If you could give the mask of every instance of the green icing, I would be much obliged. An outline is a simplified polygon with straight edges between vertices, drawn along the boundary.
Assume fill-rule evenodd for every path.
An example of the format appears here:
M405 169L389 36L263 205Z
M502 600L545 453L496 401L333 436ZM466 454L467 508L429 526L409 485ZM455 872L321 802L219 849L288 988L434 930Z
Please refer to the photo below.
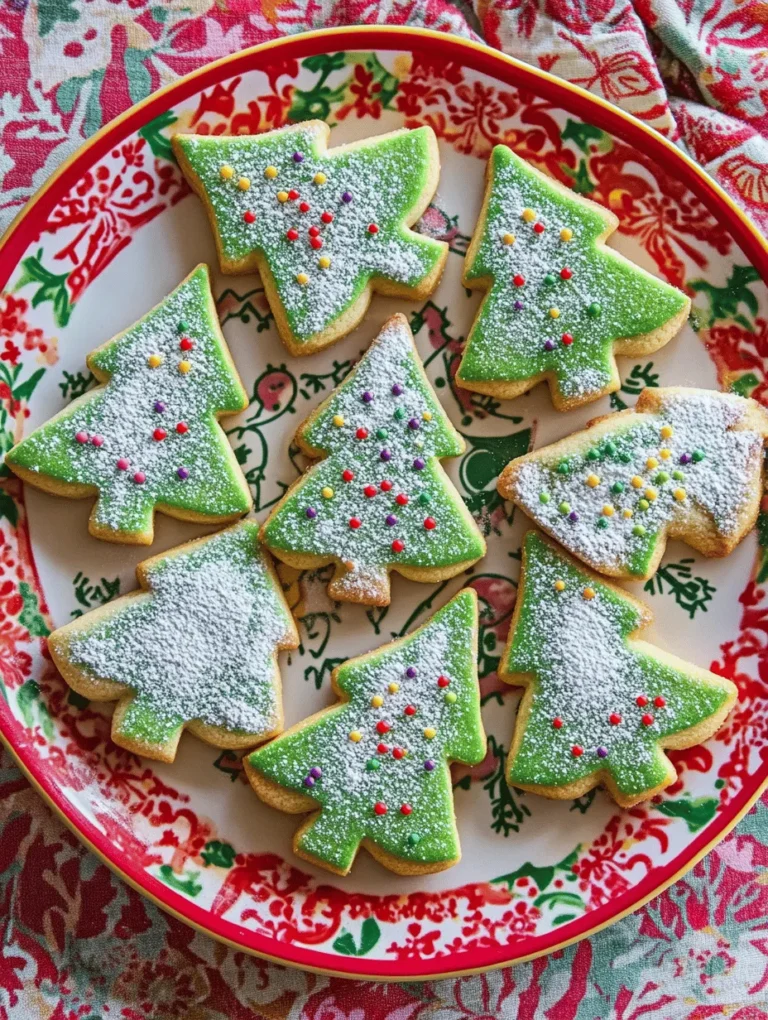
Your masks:
M600 582L532 531L524 541L524 571L512 634L502 659L502 673L514 684L517 674L530 674L531 707L521 740L518 732L508 765L509 784L560 787L599 773L610 776L621 795L629 799L663 784L670 768L659 742L707 720L722 709L736 691L729 682L668 655L661 656L652 646L629 636L648 621L635 602L615 587ZM622 718L617 725L609 721L613 712ZM646 713L653 717L650 726L641 721ZM592 599L584 597L585 587L595 592ZM556 590L555 581L565 582L563 591ZM648 698L645 706L637 704L638 696ZM664 706L653 704L656 697L664 698ZM575 757L572 748L580 747L584 753ZM553 725L554 719L562 720L560 729ZM608 752L601 758L597 749Z
M251 754L247 763L259 774L290 791L308 796L321 808L298 839L300 850L337 871L348 872L363 839L400 859L417 864L438 864L456 860L460 851L454 816L449 761L477 764L486 754L476 670L477 611L475 594L466 588L415 632L366 656L346 661L337 672L334 686L344 701ZM376 803L386 805L386 814L375 813ZM391 727L383 734L376 729L381 721ZM450 681L447 687L437 683L442 675ZM371 703L377 695L383 700L379 707ZM405 713L408 705L417 709L413 715ZM401 811L402 804L411 806L408 815ZM314 779L310 770L319 769L321 774ZM361 735L356 743L349 734Z
M762 468L763 433L743 426L751 405L743 398L710 390L658 389L650 399L641 398L637 413L623 412L583 433L583 442L574 450L573 436L534 452L509 465L509 475L501 483L502 491L569 550L596 569L628 576L646 576L670 527L678 537L697 536L700 526L697 514L703 511L717 535L730 542L737 540L750 523L744 519Z
M100 537L123 536L138 538L152 531L154 508L217 518L234 517L249 510L251 503L248 487L215 415L243 410L248 401L232 363L218 325L206 266L200 266L165 300L134 325L90 354L87 364L105 385L83 395L7 453L6 463L40 477L42 488L56 482L87 487L98 494L91 525ZM147 359L158 354L163 362L153 369ZM192 366L186 375L178 369L183 360ZM191 351L180 348L184 338L193 342ZM163 440L153 437L159 427L167 433ZM179 422L189 426L184 435L176 431ZM78 433L86 434L88 442L77 442ZM136 473L144 475L144 482L138 483Z
M432 168L438 152L431 128L401 131L330 151L326 149L328 130L323 122L311 122L259 136L175 136L185 170L209 204L223 266L239 271L256 268L255 255L263 256L295 342L306 343L328 327L359 297L371 280L381 279L409 288L419 285L442 261L446 245L410 231L404 223L413 219L428 200ZM313 247L309 230L315 226L320 247ZM225 180L221 174L222 167L232 168L234 176ZM280 192L297 195L282 202L277 198ZM242 177L250 183L246 191L237 184ZM320 267L320 258L331 259L328 268ZM278 171L275 177L266 177L267 167ZM317 174L325 175L324 183L315 183ZM290 241L287 231L295 230L298 236ZM306 274L306 283L297 282L298 274ZM331 222L324 222L323 213L333 217ZM310 207L302 212L302 201Z
M276 579L258 542L258 523L247 520L214 535L146 561L140 568L147 591L118 598L105 609L84 616L53 634L50 642L60 658L87 676L120 684L135 695L115 720L115 735L145 748L148 753L178 739L183 724L196 720L257 741L280 728L282 717L275 649L294 644L294 625Z
M471 388L473 382L515 383L550 373L554 400L595 400L615 378L614 343L657 330L686 306L685 295L596 242L608 229L610 218L595 204L585 205L561 191L504 145L493 148L485 214L465 268L465 282L490 287L471 330L458 377ZM527 223L521 216L526 208L535 211L536 219ZM560 231L565 228L572 231L572 240L562 240ZM567 347L561 337L569 333L574 341ZM514 235L514 244L503 243L505 234ZM573 272L569 280L560 276L564 268ZM517 274L526 281L518 287L513 281ZM559 310L559 318L549 317L550 308ZM540 234L534 231L537 224L546 227Z
M392 317L348 377L298 432L302 443L327 458L310 469L273 512L264 528L264 540L277 555L288 551L347 562L346 588L371 596L389 590L388 571L396 566L446 568L478 559L484 554L484 543L478 529L437 458L460 455L464 446L433 392L420 363L404 316ZM401 553L392 549L396 539L405 543ZM366 439L357 439L358 428L366 429ZM333 491L332 499L322 496L325 487ZM407 496L407 505L399 505L397 497ZM352 480L344 481L344 471L352 472ZM352 519L361 522L357 529L350 526ZM381 429L387 434L383 440L376 437ZM435 524L431 530L424 525L431 520Z

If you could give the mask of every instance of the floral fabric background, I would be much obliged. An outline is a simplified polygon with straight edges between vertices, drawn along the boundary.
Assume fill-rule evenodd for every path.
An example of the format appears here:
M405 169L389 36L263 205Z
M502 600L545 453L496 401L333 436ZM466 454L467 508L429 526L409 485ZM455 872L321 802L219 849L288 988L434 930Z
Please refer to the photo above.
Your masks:
M166 1020L278 1020L407 1020L422 1016L443 1020L508 1018L705 1020L714 1016L753 1020L768 1018L768 797L687 876L642 910L594 937L548 958L479 977L370 989L366 984L291 971L234 952L165 915L117 879L66 831L4 754L0 760L0 1017L7 1018ZM103 124L162 85L216 58L281 35L327 25L363 23L416 24L479 39L581 85L640 117L688 149L765 231L768 219L768 12L758 0L634 0L582 0L475 0L474 6L442 0L341 0L0 0L0 223L5 225L59 164ZM376 98L362 79L355 99L375 116Z

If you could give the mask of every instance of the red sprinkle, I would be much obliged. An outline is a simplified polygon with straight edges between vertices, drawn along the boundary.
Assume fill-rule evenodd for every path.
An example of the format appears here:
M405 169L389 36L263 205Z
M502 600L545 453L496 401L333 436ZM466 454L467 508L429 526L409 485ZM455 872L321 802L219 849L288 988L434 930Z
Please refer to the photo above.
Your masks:
M250 210L248 210L243 214L243 218L246 223L250 224L254 223L256 218L255 213Z
M189 431L189 426L184 421L177 423L176 428L176 432L181 435L185 434Z
M314 225L309 228L308 232L310 237L314 237L318 236L320 232L320 227Z
M412 809L411 805L407 803L402 803L400 810L403 815L409 815L412 813Z
M622 717L620 714L613 712L609 717L609 722L613 725L619 725L622 721Z
M376 729L378 733L382 735L387 733L391 729L391 725L385 720L379 720L376 725Z
M290 241L294 241L298 240L299 236L298 231L294 228L290 228L286 234L286 238Z
M393 748L393 757L398 760L400 760L405 757L406 753L405 749L398 746Z
M328 212L329 211L324 211L321 216L321 221L327 224L332 222L334 218L332 213Z
M354 478L354 474L350 469L345 469L342 473L342 477L345 482L351 482Z
M289 192L289 199L293 201L294 201L299 198L299 193L296 189L291 189Z
M383 802L380 801L375 803L374 808L375 815L382 816L387 813L387 805Z
M181 350L185 351L189 351L193 349L194 345L193 341L187 337L183 337L180 341L179 345Z
M363 427L359 427L356 431L356 438L359 440L365 440L368 436L368 430Z
M666 702L665 698L661 696L657 696L654 700L655 707L659 708L663 708L666 706Z
M368 232L371 234L375 234L379 232L379 228L375 223L371 223L368 227Z
M310 244L313 249L319 249L323 247L323 242L321 238L314 236L310 238Z
M642 717L642 723L646 726L652 725L654 721L654 717L649 713L645 713Z
M157 441L161 441L165 439L167 435L167 431L161 428L156 428L153 432L153 438Z
M545 228L544 224L540 222L536 222L533 226L534 233L540 234L544 232Z
M377 490L376 486L372 485L366 485L363 490L366 497L371 498L377 495Z
M561 339L562 343L566 346L570 346L574 342L574 338L572 334L567 332L562 334Z
M388 480L384 480L380 483L380 487L382 491L387 492L391 490L393 486L392 482Z
M89 439L88 433L84 431L78 431L75 436L75 440L80 444L86 444Z
M116 465L119 470L124 471L128 469L129 465L129 461L125 458L119 458Z
M423 521L425 530L434 530L436 526L436 520L432 517L428 517Z
M574 757L580 757L583 753L583 748L579 745L572 745L571 752Z
M416 708L412 705L408 704L404 709L404 714L407 716L412 716L416 714Z
M354 530L359 529L362 523L360 519L356 517L349 518L349 527Z
M136 472L133 477L134 482L137 484L143 484L146 480L146 475L142 472Z
M437 686L441 688L445 688L445 687L449 686L450 682L449 678L444 675L440 675L437 681Z
M561 717L555 717L552 721L553 728L558 729L562 728L563 724Z
M407 495L401 493L396 496L395 500L398 505L403 506L407 505L409 499Z
M91 439L91 443L93 446L98 448L102 446L104 442L104 438L100 435L94 435Z
M645 695L641 695L636 698L636 704L640 707L645 707L648 703L648 699Z
M399 553L403 551L405 547L404 541L398 539L392 542L392 549L395 553Z
M310 206L308 202L302 201L299 206L299 208L302 213L306 213L310 210Z
M380 742L377 746L377 752L380 754L387 754L389 751L389 747L386 743Z
M513 284L517 287L522 287L525 283L525 278L520 274L516 274L513 278Z
M560 272L561 279L568 280L572 278L573 274L572 270L568 267L564 267Z

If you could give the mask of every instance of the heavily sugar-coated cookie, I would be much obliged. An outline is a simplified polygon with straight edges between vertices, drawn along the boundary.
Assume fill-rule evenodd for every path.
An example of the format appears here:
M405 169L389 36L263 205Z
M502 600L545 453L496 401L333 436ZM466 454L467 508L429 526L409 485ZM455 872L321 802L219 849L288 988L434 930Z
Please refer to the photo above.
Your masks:
M437 186L440 166L436 138L431 128L405 129L328 150L329 127L318 120L258 135L229 137L176 135L172 145L184 173L205 204L214 231L222 269L229 274L259 271L280 333L292 355L309 354L344 336L360 322L374 292L422 300L437 286L447 257L447 245L408 230L424 212Z
M506 145L495 146L488 163L486 199L465 261L464 284L487 292L471 330L456 379L463 388L512 399L547 379L555 408L567 410L619 389L620 382L614 355L636 356L652 352L668 342L684 324L691 304L686 296L605 246L605 239L618 227L618 220L609 210L575 194L515 155Z
M90 534L108 541L149 545L153 542L155 509L182 520L204 523L228 522L251 510L250 490L217 418L245 409L249 402L218 324L206 265L199 265L169 296L135 324L91 353L87 359L88 367L102 385L80 397L9 451L4 461L22 479L50 493L75 498L98 496L89 521Z
M692 747L717 732L737 698L734 683L670 655L634 636L651 622L652 614L645 605L620 588L601 579L532 531L524 539L522 567L515 612L498 673L506 682L527 687L519 708L507 768L508 784L556 799L579 797L597 785L604 785L621 806L628 807L650 798L676 780L676 771L662 749Z
M335 561L338 570L328 588L331 598L370 605L389 604L389 571L394 569L410 579L431 582L457 575L485 554L485 544L475 522L437 459L462 454L465 444L446 416L427 379L404 315L392 316L347 378L299 428L295 442L311 457L325 457L296 481L272 512L262 531L262 540L280 559L298 568L312 568Z
M173 762L183 727L214 746L235 749L252 747L281 731L283 717L277 651L298 647L298 635L270 560L259 544L257 522L244 521L209 537L196 540L142 562L136 570L141 588L57 629L48 640L53 659L68 684L81 695L96 701L119 700L111 723L114 742L136 753L162 761Z
M500 493L520 506L537 524L595 570L618 577L647 579L656 571L669 538L680 538L707 556L728 555L755 524L762 490L763 445L768 435L768 413L754 400L708 390L666 388L643 390L635 408L599 418L583 431L516 459L505 468L497 485Z
M258 795L268 804L290 813L314 812L295 833L294 849L299 856L343 876L349 872L361 843L378 861L397 873L415 875L445 870L460 858L449 763L478 764L486 752L477 676L477 597L472 589L464 589L414 633L340 665L332 674L332 687L341 702L303 721L244 760L247 774Z

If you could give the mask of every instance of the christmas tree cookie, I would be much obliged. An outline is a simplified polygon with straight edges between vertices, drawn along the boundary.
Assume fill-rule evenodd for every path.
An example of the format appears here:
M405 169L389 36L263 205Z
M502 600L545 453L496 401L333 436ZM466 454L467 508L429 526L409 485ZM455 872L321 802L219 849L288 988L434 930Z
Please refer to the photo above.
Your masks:
M217 418L245 409L249 402L219 327L206 266L200 265L164 300L138 322L91 353L86 363L101 385L77 399L9 451L5 462L20 478L50 493L75 498L98 496L89 521L90 534L108 541L149 545L153 541L155 509L182 520L204 523L224 522L238 518L253 506L248 486Z
M669 538L682 539L707 556L727 556L755 524L762 491L763 444L768 436L768 413L754 400L708 390L668 388L643 390L635 408L597 419L590 427L556 443L511 461L497 483L500 494L518 504L539 526L594 569L611 576L646 579L656 571Z
M277 651L298 647L298 634L270 561L258 543L258 523L246 520L209 537L194 541L142 562L136 570L141 588L59 628L49 638L49 647L57 667L69 685L80 694L95 701L118 701L111 728L114 742L138 754L166 762L173 761L183 728L219 748L248 749L281 731L283 717Z
M262 529L262 540L282 561L302 569L335 562L338 568L328 590L331 598L370 605L389 604L389 571L394 569L410 579L432 582L459 574L484 555L486 543L438 459L462 454L465 445L439 403L422 368L406 318L400 313L390 318L351 373L298 430L296 442L311 457L323 459L298 479L274 509Z
M318 120L258 135L233 137L176 135L172 144L184 174L205 204L214 231L222 269L229 274L259 271L281 336L293 355L309 354L344 336L362 320L374 290L392 296L423 300L438 284L447 256L447 245L409 230L425 210L435 190L440 170L437 142L432 128L405 129L328 150L329 127Z
M597 785L605 785L620 806L628 807L650 798L676 780L676 773L663 748L686 748L705 741L718 730L736 700L737 688L729 681L664 652L634 636L653 620L649 609L625 591L600 579L533 531L525 536L521 576L514 616L499 672L506 682L527 687L519 709L507 767L508 784L560 800L580 796Z
M474 391L512 399L547 379L556 409L567 410L619 389L620 382L614 355L635 356L650 353L667 343L685 323L690 304L689 298L605 246L605 239L618 227L618 219L608 210L575 194L533 168L504 145L494 147L488 164L486 199L465 261L464 284L487 292L471 330L456 378L460 385Z
M333 672L332 685L341 702L305 720L245 760L247 774L258 795L268 804L291 813L313 812L297 831L293 845L297 855L338 874L348 874L361 844L387 868L402 874L422 874L444 870L459 861L460 849L454 811L449 762L476 764L485 756L486 744L481 718L476 665L477 643L477 599L472 589L465 589L414 633L341 665Z

